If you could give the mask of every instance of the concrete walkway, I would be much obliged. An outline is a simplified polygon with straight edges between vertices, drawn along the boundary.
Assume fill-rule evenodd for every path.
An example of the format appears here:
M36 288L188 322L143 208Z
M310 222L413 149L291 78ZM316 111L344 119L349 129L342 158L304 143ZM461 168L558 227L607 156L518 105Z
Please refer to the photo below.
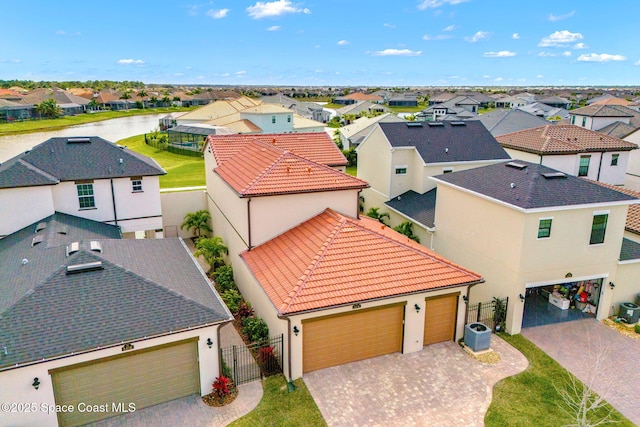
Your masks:
M585 319L568 322L523 329L521 333L578 378L585 384L591 384L594 391L604 398L615 408L636 425L640 425L640 367L638 363L640 352L640 341L626 336L594 319Z
M524 356L503 340L493 334L491 346L502 358L499 362L492 364L482 363L473 358L454 342L447 342L431 345L419 352L403 355L398 353L325 369L305 374L304 380L329 426L483 426L486 412L491 402L493 385L500 380L523 371L529 364Z

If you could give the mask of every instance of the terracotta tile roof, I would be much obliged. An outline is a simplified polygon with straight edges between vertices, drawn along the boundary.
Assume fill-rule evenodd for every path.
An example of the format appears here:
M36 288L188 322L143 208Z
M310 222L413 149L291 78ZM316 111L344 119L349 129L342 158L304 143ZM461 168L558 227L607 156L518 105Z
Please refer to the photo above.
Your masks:
M282 149L290 151L315 162L330 166L346 166L348 162L340 150L327 133L323 132L312 132L308 133L270 134L248 135L212 135L207 138L207 145L211 147L217 164L220 165L237 153L251 141L260 141L272 144Z
M596 101L589 105L619 105L626 106L631 104L631 102L626 100L626 99L614 97L610 97L612 98L603 99Z
M611 137L601 133L573 125L559 125L548 125L507 134L496 137L499 143L504 147L537 154L573 154L585 152L620 151L627 151L638 148L635 144Z
M640 235L640 203L638 204L634 204L629 206L626 220L625 229L630 232ZM590 181L595 183L604 187L612 189L624 194L639 198L640 200L640 191L637 191L622 187L608 184L596 181Z
M374 101L383 101L383 98L377 95L369 94L365 94L361 92L356 92L344 96L344 98L353 99L353 100Z
M249 251L242 252L241 256L280 314L289 314L394 296L480 282L481 276L454 264L428 249L374 220L366 217L358 219L348 218L329 209L275 238Z
M368 188L368 183L325 165L312 161L286 150L256 140L252 140L233 156L213 170L242 197L288 194Z

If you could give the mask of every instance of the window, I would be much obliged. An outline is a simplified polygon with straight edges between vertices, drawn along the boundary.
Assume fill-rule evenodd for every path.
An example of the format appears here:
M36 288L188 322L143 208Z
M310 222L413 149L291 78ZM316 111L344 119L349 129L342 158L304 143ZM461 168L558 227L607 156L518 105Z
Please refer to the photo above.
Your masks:
M407 172L407 166L403 166L405 165L401 166L396 166L395 169L395 174L397 175L406 174Z
M287 117L287 122L290 123L291 123L291 117L289 114Z
M611 166L617 166L618 164L619 158L619 154L612 154L611 162Z
M77 184L77 190L79 202L80 209L86 209L95 208L95 202L94 195L93 184Z
M586 155L588 156L581 156L580 158L580 162L579 167L578 176L582 177L583 176L587 176L588 174L590 159L591 156Z
M547 218L545 219L540 219L539 223L538 234L538 238L549 238L550 236L551 227L552 223L552 219L551 218Z
M575 125L575 122L576 116L572 116L571 119L571 124L574 125Z
M604 243L607 222L608 218L608 214L594 214L593 220L590 240L590 244L599 244Z
M142 181L141 179L131 180L132 184L132 191L135 192L141 192L143 191L142 186Z
M276 122L276 117L274 114L272 117L272 124L275 124Z
M582 127L586 127L586 123L587 119L588 118L584 117L582 119Z

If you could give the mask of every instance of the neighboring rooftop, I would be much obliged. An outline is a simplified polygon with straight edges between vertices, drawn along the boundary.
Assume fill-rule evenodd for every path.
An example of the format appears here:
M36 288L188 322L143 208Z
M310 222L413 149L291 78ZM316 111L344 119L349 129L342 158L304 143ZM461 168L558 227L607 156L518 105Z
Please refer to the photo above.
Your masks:
M482 279L479 275L454 264L434 252L387 227L375 220L365 217L355 219L341 215L328 208L322 213L275 238L251 250L242 252L241 257L262 287L279 313L283 315L383 298L470 284L479 283Z
M640 243L624 238L623 238L619 260L624 261L636 260L640 259Z
M244 135L213 135L207 138L207 143L203 149L211 148L217 164L220 165L234 156L251 141L259 141L270 144L285 150L292 152L315 162L331 166L346 166L348 162L338 147L326 132L310 132L306 133L268 134Z
M150 176L163 175L167 173L152 159L98 137L60 137L52 138L5 162L0 165L0 188L8 188L55 184L61 181L113 178L136 176Z
M240 197L263 196L270 195L368 188L367 183L330 167L307 159L301 156L273 145L256 140L251 140L240 150L213 170L237 192Z
M519 109L497 109L478 116L477 120L484 124L484 125L494 137L510 133L541 126L547 125L550 123L543 118Z
M548 125L507 134L497 137L498 142L504 147L540 155L559 154L574 154L587 152L630 151L639 147L635 144L605 135L601 133L577 126L568 124L559 124L557 125Z
M625 230L635 234L640 235L640 204L635 204L630 206L629 205L625 227ZM619 186L612 185L597 181L592 181L602 186L636 198L640 199L640 191L636 191L631 189Z
M432 178L440 184L449 185L465 189L524 210L529 209L558 207L591 204L630 204L638 198L595 184L590 181L575 177L541 165L518 160L505 163L496 164L472 169L440 175Z
M425 226L430 228L434 227L437 187L423 194L419 194L411 189L403 194L385 202L385 205L395 210Z
M594 104L583 107L569 111L571 115L576 115L594 117L632 117L633 115L614 105L598 104Z
M415 147L425 163L442 163L487 160L505 160L511 158L504 150L483 124L477 121L443 121L439 122L380 123L379 125L392 147Z

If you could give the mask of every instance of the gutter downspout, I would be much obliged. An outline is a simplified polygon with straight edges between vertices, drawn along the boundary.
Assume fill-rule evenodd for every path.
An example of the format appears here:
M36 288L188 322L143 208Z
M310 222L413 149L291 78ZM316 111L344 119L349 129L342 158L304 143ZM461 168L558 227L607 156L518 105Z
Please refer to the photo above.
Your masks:
M248 250L249 252L252 248L251 229L251 222L250 205L252 198L248 198L247 204L247 208L248 234Z
M357 195L358 195L357 200L356 218L356 219L360 219L360 205L361 195L362 189L359 189ZM364 205L363 206L364 208Z
M600 154L599 169L598 167L597 181L600 181L600 178L602 163L604 155L604 152L601 152Z
M287 349L288 355L287 353L288 367L288 391L292 393L295 389L292 379L292 369L291 352L292 354L291 347L291 319L286 316L278 315L278 318L285 320L287 320Z
M471 288L474 286L478 285L480 283L472 283L474 284L470 284L467 289L465 305L465 319L464 317L465 325L467 320L468 319L469 305L470 298L469 297ZM479 282L481 283L485 282L483 281L484 282Z
M112 196L113 211L115 224L117 227L118 223L117 212L116 207L116 203L114 189L113 178L111 178L110 181Z

